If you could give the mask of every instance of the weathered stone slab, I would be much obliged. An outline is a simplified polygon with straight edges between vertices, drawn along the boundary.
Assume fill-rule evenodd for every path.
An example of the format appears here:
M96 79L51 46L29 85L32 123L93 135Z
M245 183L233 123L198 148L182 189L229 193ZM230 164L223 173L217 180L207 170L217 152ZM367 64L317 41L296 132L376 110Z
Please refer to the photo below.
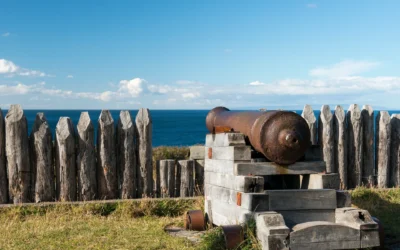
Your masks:
M194 186L193 172L194 170L194 160L182 160L178 161L178 165L180 165L181 173L181 178L180 197L189 197L193 196Z
M31 198L31 172L29 152L29 147L27 125L27 120L20 105L11 105L5 118L6 150L8 175L9 193L9 198L15 203L19 203L30 202Z
M290 231L286 225L282 215L275 212L265 212L261 213L258 213L255 215L257 231L257 237L261 243L262 247L267 250L272 249L289 249L289 245L288 238Z
M203 146L191 146L190 149L190 159L197 160L204 160L205 158L205 147Z
M312 222L308 222L297 225L293 227L293 230L290 234L290 245L291 249L354 249L360 247L360 231L350 227L345 226L345 225L328 222L320 221L316 221Z
M298 189L300 190L268 190L264 192L269 195L269 206L270 210L287 210L320 209L335 209L337 204L336 201L336 191L328 189L324 190L304 190Z
M216 226L227 225L235 225L245 223L252 216L252 212L242 208L213 199L211 202L212 218L213 224L218 225Z
M235 190L235 176L227 174L223 174L211 172L205 172L205 183L213 185L227 188Z
M237 200L237 205L243 208L253 212L257 212L268 211L269 209L269 198L268 194L262 193L244 193L238 192L239 197L237 197L238 201Z
M335 222L335 210L333 209L321 210L314 210L308 209L310 210L293 210L275 211L281 214L284 218L286 225L290 228L291 228L298 224L307 222L316 221L320 221Z
M338 171L340 178L340 185L342 189L347 189L348 180L347 171L347 137L345 113L341 106L336 106L333 119L334 133L334 163Z
M257 176L264 175L293 175L312 174L316 174L325 172L325 162L320 161L318 162L297 162L291 165L283 166L277 164L273 162L255 163L236 163L234 166L234 174L237 175L259 175Z
M249 163L249 161L243 161L223 160L219 160L209 159L205 159L204 171L211 172L223 173L228 174L233 174L234 172L234 167L235 163Z
M204 187L203 189L204 183L204 172L205 160L195 160L195 175L194 180L195 178L194 187L194 191L196 196L201 195L203 195L204 191Z
M360 234L361 242L361 248L370 248L380 246L380 242L379 231L377 230L361 230L361 236Z
M320 112L318 128L319 135L318 139L321 149L321 153L326 164L326 173L336 173L337 171L334 164L334 145L333 116L329 107L329 105L323 105Z
M337 208L351 207L351 195L348 191L342 190L337 190L336 193L337 204Z
M400 114L392 114L390 124L391 122L391 144L390 161L389 178L390 176L389 183L389 187L395 187L400 186Z
M347 112L346 116L348 127L347 131L348 131L348 185L349 188L354 188L362 184L362 171L363 149L363 126L361 112L357 104L352 104Z
M51 130L47 121L43 113L37 113L30 137L30 146L32 170L32 200L37 203L40 202L51 201L55 200L54 168L53 161L53 146Z
M137 134L138 152L138 162L140 170L139 180L138 187L138 196L140 197L144 196L151 197L153 192L152 163L152 119L150 113L148 109L141 108L138 112L136 119Z
M137 198L137 168L136 147L135 143L136 137L136 128L129 111L121 111L120 114L117 127L117 167L119 171L119 184L121 192L121 198L124 199ZM161 182L157 182L157 190L160 190L159 186ZM157 176L159 179L159 172Z
M56 194L57 200L62 201L75 201L77 194L76 166L75 138L74 128L71 119L68 117L61 117L58 122L56 128L55 140L56 148L55 164L56 166Z
M78 200L85 201L89 200L93 200L97 198L97 189L96 160L94 140L94 127L92 123L88 112L82 112L77 126L78 138L77 166L78 176Z
M255 176L236 176L235 179L235 190L245 193L259 193L264 191L264 179L263 177Z
M245 160L250 161L251 159L251 148L248 146L230 146L228 147L205 147L205 152L207 152L207 156L206 157L207 159L222 160Z
M340 188L340 179L339 174L335 173L331 173L329 174L311 174L310 177L308 185L308 189L334 189L336 190Z
M116 153L115 134L115 130L114 121L109 110L102 110L98 121L97 142L97 178L98 194L100 199L113 199L118 198L118 184L116 162Z
M0 109L0 204L4 204L8 202L8 196L7 177L6 161L5 144L5 123L3 114L1 108Z
M212 185L210 184L206 184L206 191L207 189L206 195L207 199L216 200L229 204L236 206L237 202L237 192L234 190L217 186Z
M376 118L376 152L375 150L377 173L377 186L380 188L387 188L389 185L389 178L390 160L391 138L391 129L390 116L387 111L380 111Z
M371 187L375 185L375 181L374 178L375 174L374 159L374 119L374 113L372 107L369 105L364 105L361 113L363 125L363 152L362 157L363 155L362 174L362 183L368 187Z
M336 223L341 223L353 228L360 230L378 230L378 224L373 220L371 216L367 210L358 209L358 208L347 207L345 208L339 208L335 210Z
M236 146L244 146L246 145L245 141L245 137L243 134L239 133L222 133L218 134L207 134L206 137L206 142L205 146L208 147L217 147Z
M310 133L311 137L310 137L312 146L317 144L317 120L314 114L314 112L311 106L309 105L305 105L301 116L304 118L309 126L310 130Z

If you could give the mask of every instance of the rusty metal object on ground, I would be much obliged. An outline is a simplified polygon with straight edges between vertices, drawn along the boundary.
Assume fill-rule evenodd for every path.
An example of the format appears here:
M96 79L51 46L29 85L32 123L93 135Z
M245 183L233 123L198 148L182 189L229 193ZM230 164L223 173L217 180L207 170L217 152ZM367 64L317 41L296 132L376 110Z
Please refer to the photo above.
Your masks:
M184 220L185 228L186 230L201 231L205 230L205 220L204 215L202 210L189 210L191 211L187 211L185 215L185 222Z
M383 226L379 219L375 217L371 217L375 223L376 222L378 224L379 228L378 227L379 233L380 243L380 247L373 248L376 249L385 249L384 243L385 239L385 235Z
M242 133L247 136L253 148L264 155L268 159L279 164L286 165L294 163L303 156L310 145L310 131L307 122L299 115L293 112L285 111L268 111L264 112L256 111L248 111L244 112L238 111L231 111L224 107L216 107L209 112L206 119L206 126L211 133L215 133L215 128L222 127L229 127L234 131Z
M236 249L244 240L244 234L242 226L238 225L227 225L225 226L221 226L222 230L223 230L226 246L227 249Z

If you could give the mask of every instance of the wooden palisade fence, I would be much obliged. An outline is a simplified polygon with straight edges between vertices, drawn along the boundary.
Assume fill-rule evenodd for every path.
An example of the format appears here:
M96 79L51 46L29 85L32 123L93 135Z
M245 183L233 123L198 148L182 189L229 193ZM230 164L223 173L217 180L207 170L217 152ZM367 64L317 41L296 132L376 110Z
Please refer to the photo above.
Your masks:
M9 203L41 202L52 201L83 201L105 199L155 197L183 197L192 196L200 193L194 193L194 182L203 183L194 178L203 178L201 173L195 176L195 160L184 160L176 162L172 160L157 161L155 182L153 178L152 153L152 120L148 109L140 109L134 121L129 111L121 111L118 121L115 123L109 111L104 109L99 116L97 137L95 142L94 127L87 112L82 112L76 128L69 117L61 117L56 125L54 139L44 113L38 113L28 137L27 120L20 105L12 105L5 118L0 108L0 204Z
M346 114L342 106L336 106L332 113L328 105L323 105L321 109L320 115L317 120L310 105L305 105L302 115L308 123L310 128L312 144L320 144L322 158L326 163L328 173L339 173L342 189L350 189L362 185L370 187L375 186L380 188L397 187L400 185L400 114L393 114L391 117L387 111L379 111L375 119L373 110L371 106L365 104L361 110L357 104L351 104Z

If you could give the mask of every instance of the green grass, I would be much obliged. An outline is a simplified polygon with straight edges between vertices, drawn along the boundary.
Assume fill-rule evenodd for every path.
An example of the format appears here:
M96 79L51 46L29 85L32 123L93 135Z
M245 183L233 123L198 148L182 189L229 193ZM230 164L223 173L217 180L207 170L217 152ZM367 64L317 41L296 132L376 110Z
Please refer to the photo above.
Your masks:
M124 201L109 203L93 203L81 205L64 204L39 206L20 206L0 209L0 249L202 249L213 250L224 249L224 241L221 229L217 227L207 231L199 245L195 245L184 239L170 236L163 231L166 225L183 225L183 213L190 209L202 209L204 200L200 198L190 200L181 200L177 199L165 200L155 200L147 199L140 201ZM374 216L378 217L384 225L389 244L400 241L400 189L392 189L384 190L376 189L358 188L351 192L354 205L367 210ZM255 249L260 249L255 234L255 221L249 221L244 230L247 239L241 244L240 249L246 250Z

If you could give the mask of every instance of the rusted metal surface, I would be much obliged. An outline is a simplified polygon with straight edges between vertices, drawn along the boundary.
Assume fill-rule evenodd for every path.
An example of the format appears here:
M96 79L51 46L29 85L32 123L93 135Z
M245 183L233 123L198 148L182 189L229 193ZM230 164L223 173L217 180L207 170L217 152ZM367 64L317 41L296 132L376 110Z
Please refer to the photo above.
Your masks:
M208 159L212 159L212 148L208 148Z
M186 212L184 224L185 225L185 229L189 230L198 231L203 231L205 228L205 219L202 210L191 210Z
M237 192L237 197L236 198L237 202L237 206L241 206L241 202L242 194L241 192Z
M216 107L209 112L206 119L206 125L209 131L213 133L216 127L230 127L236 132L244 133L255 150L261 153L268 159L274 162L284 165L292 164L301 158L310 145L310 132L307 122L299 115L293 112L287 111L268 111L264 112L256 111L248 111L244 112L236 111L231 111L224 107Z
M372 217L373 221L377 223L378 225L379 234L380 242L380 246L374 249L385 249L384 245L385 239L384 227L383 226L379 219L375 217Z
M243 228L239 225L227 225L221 227L223 231L226 245L227 250L228 249L235 249L244 241L244 237Z

